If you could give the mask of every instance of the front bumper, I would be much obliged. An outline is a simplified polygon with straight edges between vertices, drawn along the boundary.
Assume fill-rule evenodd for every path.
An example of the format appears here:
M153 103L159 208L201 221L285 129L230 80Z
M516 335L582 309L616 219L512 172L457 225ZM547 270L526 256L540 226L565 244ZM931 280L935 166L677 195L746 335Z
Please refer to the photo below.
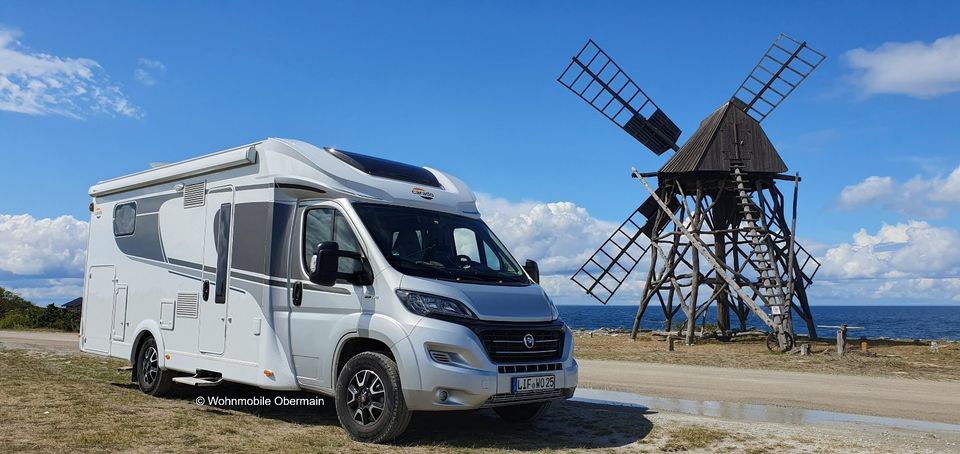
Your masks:
M415 411L467 410L479 408L571 398L578 382L578 366L573 356L573 339L570 330L564 327L563 351L558 358L548 360L501 362L495 363L491 361L480 339L474 331L463 325L435 319L424 318L411 332L408 338L403 341L416 357L417 369L408 373L419 373L420 388L404 388L403 392L408 408ZM516 394L512 393L512 379L518 376L554 376L555 389Z

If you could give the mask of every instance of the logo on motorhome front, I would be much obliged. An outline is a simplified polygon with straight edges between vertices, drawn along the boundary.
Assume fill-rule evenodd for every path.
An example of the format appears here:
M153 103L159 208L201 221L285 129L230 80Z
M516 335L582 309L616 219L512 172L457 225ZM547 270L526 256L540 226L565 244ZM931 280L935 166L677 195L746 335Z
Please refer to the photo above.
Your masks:
M434 198L434 194L422 188L416 187L412 188L412 193L421 197L425 199L429 200Z
M528 349L532 349L535 345L535 339L533 335L531 334L526 334L523 339L524 346Z

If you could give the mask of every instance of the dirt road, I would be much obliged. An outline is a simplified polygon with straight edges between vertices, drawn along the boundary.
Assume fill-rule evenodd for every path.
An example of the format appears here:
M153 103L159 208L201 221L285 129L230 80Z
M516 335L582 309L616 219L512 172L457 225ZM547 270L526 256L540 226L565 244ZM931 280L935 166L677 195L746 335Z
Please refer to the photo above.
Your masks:
M771 405L960 424L960 381L937 381L844 375L833 375L783 371L725 368L617 361L601 361L581 360L580 383L581 387L623 391L653 396L695 400L725 401L754 404Z

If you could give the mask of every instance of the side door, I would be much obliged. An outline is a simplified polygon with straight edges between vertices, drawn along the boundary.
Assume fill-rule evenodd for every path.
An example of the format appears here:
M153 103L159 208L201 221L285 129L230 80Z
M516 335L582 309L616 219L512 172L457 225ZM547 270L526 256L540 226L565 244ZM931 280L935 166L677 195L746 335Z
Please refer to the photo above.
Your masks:
M232 245L234 214L234 191L232 186L220 186L209 189L207 196L207 221L206 225L203 260L203 275L199 316L199 337L198 342L200 353L223 354L225 345L226 331L228 325L229 279L232 256Z
M297 377L301 385L308 387L331 387L329 366L332 362L337 338L331 338L331 329L345 317L362 312L361 302L364 295L373 290L362 286L353 285L340 278L333 286L320 286L309 281L307 270L316 247L320 242L337 241L341 250L363 253L352 225L335 204L326 203L299 207L296 235L300 238L290 242L294 249L291 253L291 278L290 347ZM340 258L339 269L340 273L354 273L360 269L358 260Z

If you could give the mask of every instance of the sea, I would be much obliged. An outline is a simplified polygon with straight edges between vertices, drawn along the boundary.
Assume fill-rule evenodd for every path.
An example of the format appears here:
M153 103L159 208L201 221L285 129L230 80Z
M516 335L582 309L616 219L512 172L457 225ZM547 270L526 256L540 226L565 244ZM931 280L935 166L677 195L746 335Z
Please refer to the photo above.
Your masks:
M815 324L836 326L845 323L851 327L862 327L862 330L850 329L847 336L853 338L865 337L870 338L960 340L960 305L954 306L811 306ZM612 305L597 305L557 305L563 320L573 329L622 328L631 330L638 306ZM664 318L659 306L650 306L641 322L641 329L664 330ZM747 326L766 330L766 326L752 312L747 320ZM806 324L795 316L794 325L797 334L806 334ZM818 328L818 337L833 337L836 330L828 328ZM706 324L716 324L716 310L712 308L706 316ZM674 319L674 330L685 320L679 312ZM735 315L731 314L731 326L738 329L739 323ZM702 318L697 321L698 325L703 322Z

